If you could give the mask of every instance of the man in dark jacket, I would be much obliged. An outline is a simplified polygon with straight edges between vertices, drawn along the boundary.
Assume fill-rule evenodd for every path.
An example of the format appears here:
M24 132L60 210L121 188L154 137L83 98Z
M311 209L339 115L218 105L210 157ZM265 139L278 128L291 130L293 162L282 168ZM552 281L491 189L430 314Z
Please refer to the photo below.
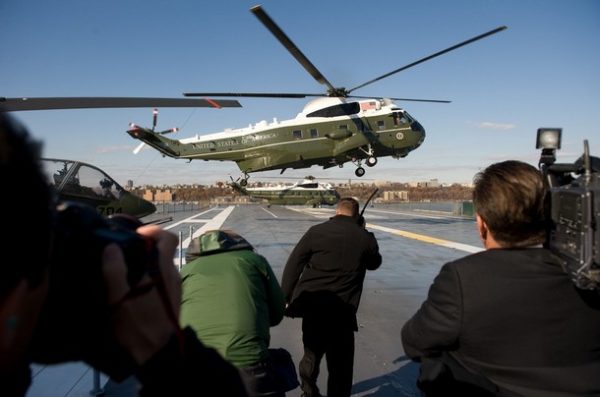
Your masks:
M288 305L286 315L293 317L303 317L302 329L303 333L304 355L299 365L299 372L302 382L303 395L309 397L320 396L316 383L321 359L326 356L329 377L327 395L331 397L350 396L352 383L354 352L354 332L358 330L356 316L362 291L366 270L376 270L382 261L375 236L358 223L358 202L351 198L344 198L339 201L335 216L325 222L310 228L297 244L290 256L284 270L282 280L282 289Z
M490 166L476 176L473 196L479 233L486 250L444 265L430 288L427 300L402 329L402 341L406 355L422 363L419 385L429 395L455 395L585 396L600 395L600 302L597 291L583 291L576 288L555 257L541 245L545 241L544 202L545 191L540 173L531 165L516 161L505 161Z

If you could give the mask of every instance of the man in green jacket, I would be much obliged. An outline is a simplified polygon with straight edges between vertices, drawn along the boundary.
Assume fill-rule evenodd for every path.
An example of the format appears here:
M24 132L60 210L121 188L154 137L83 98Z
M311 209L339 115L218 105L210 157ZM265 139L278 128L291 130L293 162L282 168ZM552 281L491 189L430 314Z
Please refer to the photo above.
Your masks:
M267 260L262 256L254 252L253 248L245 239L234 232L226 230L212 230L193 240L187 250L186 259L187 263L181 271L183 293L182 294L181 319L182 325L189 325L195 330L199 339L206 345L214 348L226 359L239 368L250 395L259 396L265 394L276 396L273 392L278 389L268 365L270 333L269 328L280 323L283 317L285 302L280 286Z

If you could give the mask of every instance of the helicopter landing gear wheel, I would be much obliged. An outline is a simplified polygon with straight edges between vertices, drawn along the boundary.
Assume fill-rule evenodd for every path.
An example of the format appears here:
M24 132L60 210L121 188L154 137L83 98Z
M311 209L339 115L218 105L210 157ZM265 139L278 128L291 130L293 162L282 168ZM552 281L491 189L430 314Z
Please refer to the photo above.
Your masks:
M358 167L355 171L355 175L358 177L362 177L365 173L365 169L362 167Z
M366 161L366 165L370 167L372 167L376 165L378 161L376 157L370 156L371 157L367 157Z
M245 173L244 172L243 178L240 182L240 184L242 187L246 187L248 183L249 175Z

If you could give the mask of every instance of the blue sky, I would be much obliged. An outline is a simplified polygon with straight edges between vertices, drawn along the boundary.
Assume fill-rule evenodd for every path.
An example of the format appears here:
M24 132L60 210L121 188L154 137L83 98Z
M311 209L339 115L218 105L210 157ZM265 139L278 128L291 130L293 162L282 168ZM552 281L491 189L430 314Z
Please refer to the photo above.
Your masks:
M536 164L540 154L535 148L535 134L538 127L563 127L563 147L557 156L562 163L575 160L583 151L583 139L589 139L592 154L600 157L600 0L479 0L439 1L265 0L260 4L329 81L338 86L352 87L503 24L509 29L353 92L362 95L452 100L450 104L397 102L422 124L428 133L423 145L404 159L381 158L376 167L368 168L364 178L408 182L437 178L443 182L470 182L476 172L493 162L514 158ZM212 2L186 1L81 1L7 0L0 2L0 97L66 96L138 96L179 97L185 91L292 92L324 92L326 88L315 81L248 10L258 3L239 0ZM132 149L139 144L125 133L129 122L150 126L152 109L98 109L24 112L14 113L44 145L44 156L82 160L100 166L121 183L131 178L135 184L211 183L241 174L234 162L185 161L162 157L151 148L133 156ZM181 127L178 138L242 127L263 120L294 118L308 100L304 99L241 99L242 109L160 109L158 129ZM322 178L354 178L354 166L348 162L344 168L289 170L283 174L293 180L309 174ZM280 174L276 171L253 174L251 181Z

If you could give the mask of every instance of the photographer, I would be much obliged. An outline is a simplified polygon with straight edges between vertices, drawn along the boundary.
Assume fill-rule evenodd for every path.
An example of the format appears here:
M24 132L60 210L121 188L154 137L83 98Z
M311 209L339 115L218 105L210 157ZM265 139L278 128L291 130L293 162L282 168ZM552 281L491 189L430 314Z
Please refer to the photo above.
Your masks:
M600 394L600 300L596 291L584 291L576 288L556 257L542 246L546 237L545 190L540 172L530 165L515 160L492 164L476 176L473 194L478 229L485 251L445 264L431 286L426 301L402 329L402 341L406 355L422 363L418 385L428 396L443 395L569 396L596 395Z
M148 226L137 229L139 240L152 241L157 253L153 261L155 268L142 275L135 285L129 285L130 264L124 260L124 253L117 244L107 244L103 250L83 258L72 258L84 268L99 263L98 276L93 282L102 286L101 305L98 315L108 313L104 322L94 329L83 329L75 331L81 336L64 348L82 352L82 358L107 374L117 374L120 379L135 373L142 385L140 396L199 394L245 396L245 391L236 370L214 351L203 346L190 329L180 330L177 324L181 290L179 277L172 260L177 241L175 236L156 227ZM56 211L52 196L39 164L39 145L31 141L26 131L4 113L0 112L0 180L18 195L0 194L4 224L10 228L3 236L1 249L5 257L0 268L0 389L3 396L24 396L31 381L29 365L38 355L55 362L60 362L60 354L52 353L56 347L39 335L41 318L48 315L48 298L56 293L57 255ZM74 294L68 299L95 302L99 296L81 296ZM81 313L56 313L66 319L81 317ZM27 239L34 230L35 240ZM100 335L99 341L88 335ZM200 382L203 390L194 390Z

